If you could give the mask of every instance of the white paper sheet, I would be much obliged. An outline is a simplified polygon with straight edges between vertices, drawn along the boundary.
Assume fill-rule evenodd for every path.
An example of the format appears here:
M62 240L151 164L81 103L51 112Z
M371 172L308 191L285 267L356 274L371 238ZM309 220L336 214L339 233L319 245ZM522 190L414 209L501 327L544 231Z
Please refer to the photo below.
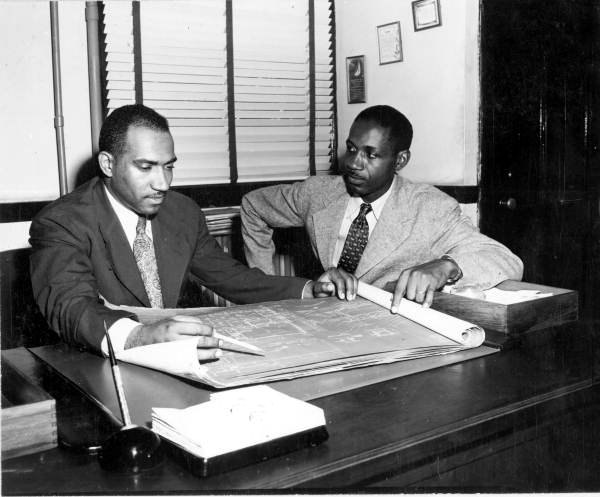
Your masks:
M497 288L491 288L483 292L485 296L485 300L491 302L508 305L546 297L554 295L551 293L543 293L538 290L512 290L514 291L501 290Z
M476 347L482 344L485 338L485 333L482 328L474 324L448 315L403 298L399 307L399 314L428 328L462 345L469 347ZM386 291L360 281L359 280L357 292L358 295L390 310L393 294Z

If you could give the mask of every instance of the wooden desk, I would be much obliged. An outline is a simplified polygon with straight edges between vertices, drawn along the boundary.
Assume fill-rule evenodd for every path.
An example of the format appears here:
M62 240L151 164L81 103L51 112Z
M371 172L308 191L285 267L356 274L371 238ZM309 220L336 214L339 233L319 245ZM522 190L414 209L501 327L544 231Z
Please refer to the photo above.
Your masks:
M519 348L318 399L314 403L325 410L330 438L324 444L206 479L195 478L171 460L158 469L136 476L109 473L101 470L94 455L79 454L61 447L37 454L2 461L2 494L205 492L250 489L388 489L440 491L551 491L600 490L600 473L597 460L600 453L600 386L595 386L594 365L595 360L594 326L575 323L533 335ZM102 413L64 385L25 349L13 349L2 352L56 397L59 432L85 436L100 436L114 428Z

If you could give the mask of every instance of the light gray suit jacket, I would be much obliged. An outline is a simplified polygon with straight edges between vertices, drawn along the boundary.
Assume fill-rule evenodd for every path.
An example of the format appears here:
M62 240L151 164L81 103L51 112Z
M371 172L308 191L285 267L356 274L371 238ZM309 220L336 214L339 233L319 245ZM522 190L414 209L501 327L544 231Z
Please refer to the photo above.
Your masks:
M370 237L355 273L362 281L382 287L389 282L395 282L403 270L435 259L445 254L451 256L462 270L463 276L459 284L476 284L483 288L491 287L506 279L521 279L523 268L521 260L503 245L482 234L462 212L458 203L451 197L432 186L414 183L397 175L393 190ZM341 176L318 176L292 184L270 186L250 192L243 198L241 211L242 231L248 265L257 267L269 274L275 274L274 258L275 248L272 239L273 228L305 226L314 252L325 269L334 266L333 253L345 210L350 197Z

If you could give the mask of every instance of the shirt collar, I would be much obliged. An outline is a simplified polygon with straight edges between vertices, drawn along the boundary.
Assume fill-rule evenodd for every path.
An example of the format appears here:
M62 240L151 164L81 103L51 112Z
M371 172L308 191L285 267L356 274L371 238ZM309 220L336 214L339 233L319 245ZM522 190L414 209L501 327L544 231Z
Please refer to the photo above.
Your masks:
M376 220L379 220L379 216L380 217L385 204L391 193L397 181L396 175L395 174L393 180L388 190L384 194L374 201L370 203L372 208L372 212ZM350 208L353 215L353 218L360 209L360 205L364 202L361 197L351 197L350 202Z
M137 224L139 215L126 207L116 199L105 185L103 185L109 201L114 211L122 226L130 245L132 245L135 237ZM146 230L148 233L148 225L150 224L148 221Z

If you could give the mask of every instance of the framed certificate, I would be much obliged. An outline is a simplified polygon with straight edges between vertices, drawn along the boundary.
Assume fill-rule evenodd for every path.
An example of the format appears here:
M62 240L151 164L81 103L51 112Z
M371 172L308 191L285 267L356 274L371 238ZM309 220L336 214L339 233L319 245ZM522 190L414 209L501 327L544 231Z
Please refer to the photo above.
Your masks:
M400 21L378 26L377 29L379 53L379 65L403 61L403 57L400 26Z
M416 31L427 29L439 26L442 24L441 20L439 0L417 0L412 2L414 29Z

